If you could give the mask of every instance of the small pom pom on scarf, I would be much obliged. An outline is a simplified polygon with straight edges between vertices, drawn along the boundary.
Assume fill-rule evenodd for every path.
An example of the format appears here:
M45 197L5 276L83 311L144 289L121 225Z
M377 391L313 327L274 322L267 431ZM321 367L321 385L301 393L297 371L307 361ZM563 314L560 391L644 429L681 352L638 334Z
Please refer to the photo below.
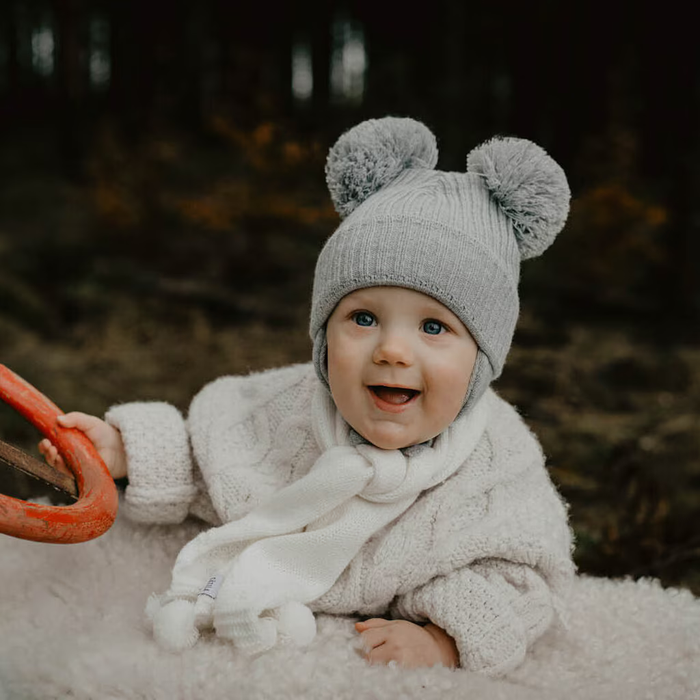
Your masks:
M570 191L564 171L541 147L525 139L496 137L480 145L470 152L467 159L467 171L483 177L485 185L502 210L512 221L522 259L536 257L549 247L563 227L569 212Z
M438 153L435 136L424 124L409 118L386 117L364 121L343 134L330 150L325 169L328 188L335 208L341 218L345 218L370 196L393 181L400 173L409 168L433 169L437 163Z
M277 621L277 629L281 643L289 643L303 648L312 642L316 634L316 622L313 614L307 606L295 601L291 601L276 609L273 615Z
M156 607L152 596L149 600L146 611L147 615L152 620L154 637L160 646L171 651L183 651L194 646L200 636L195 624L195 604L187 600L177 599L172 601L161 607Z

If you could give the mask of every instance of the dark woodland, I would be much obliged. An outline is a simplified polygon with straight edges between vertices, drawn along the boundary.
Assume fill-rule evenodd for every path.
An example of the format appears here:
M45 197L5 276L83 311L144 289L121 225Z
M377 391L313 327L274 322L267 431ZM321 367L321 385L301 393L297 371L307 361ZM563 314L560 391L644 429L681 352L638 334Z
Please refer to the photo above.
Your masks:
M664 585L700 590L700 53L691 11L621 0L505 2L495 3L437 0L411 12L406 2L315 0L255 3L220 0L0 0L0 359L64 408L102 415L115 401L168 400L184 410L201 385L221 375L310 360L307 317L315 257L337 223L324 183L324 155L341 132L363 119L391 114L423 120L438 137L441 169L464 170L468 150L496 133L534 139L563 165L574 195L569 222L555 244L542 258L523 264L522 313L505 372L494 388L517 406L542 443L553 479L569 502L580 572L604 576L658 577ZM6 406L0 404L0 437L37 456L38 433ZM1 492L26 498L43 492L39 485L6 469L0 472Z

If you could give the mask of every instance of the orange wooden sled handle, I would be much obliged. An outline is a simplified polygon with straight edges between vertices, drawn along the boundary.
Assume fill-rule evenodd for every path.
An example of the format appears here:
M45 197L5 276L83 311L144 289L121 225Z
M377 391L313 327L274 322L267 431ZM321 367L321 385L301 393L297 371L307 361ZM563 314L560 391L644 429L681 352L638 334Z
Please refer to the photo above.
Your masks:
M87 437L79 430L59 427L55 418L64 413L44 395L8 368L0 364L0 399L9 405L31 423L54 444L75 477L78 491L78 500L73 504L65 506L49 506L32 503L0 494L0 533L34 541L54 543L78 543L98 537L108 530L114 522L118 506L118 499L116 487L104 463Z

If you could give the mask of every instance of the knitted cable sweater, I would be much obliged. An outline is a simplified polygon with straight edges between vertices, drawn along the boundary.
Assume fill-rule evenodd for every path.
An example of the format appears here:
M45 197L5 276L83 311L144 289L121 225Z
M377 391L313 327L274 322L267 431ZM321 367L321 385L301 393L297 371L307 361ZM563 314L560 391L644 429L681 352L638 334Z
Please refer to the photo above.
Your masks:
M526 652L561 612L561 599L574 573L566 508L547 475L540 445L513 408L489 389L486 399L492 403L488 425L472 454L450 478L423 493L403 514L369 538L332 587L309 606L313 611L338 614L388 615L418 622L429 620L446 630L456 641L462 667L495 676L519 666ZM154 402L124 404L111 408L105 419L121 431L127 455L129 480L124 511L132 520L149 523L181 523L190 513L215 526L240 518L276 491L308 473L321 453L311 429L311 402L318 380L310 363L239 377L223 377L205 386L193 400L186 421L172 405Z

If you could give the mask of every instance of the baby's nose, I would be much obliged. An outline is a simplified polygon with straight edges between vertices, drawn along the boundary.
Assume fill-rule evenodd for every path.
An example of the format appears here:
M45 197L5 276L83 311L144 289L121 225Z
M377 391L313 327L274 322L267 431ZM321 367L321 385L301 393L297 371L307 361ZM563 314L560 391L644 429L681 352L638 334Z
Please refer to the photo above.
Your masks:
M400 333L392 332L386 332L381 334L374 352L373 358L375 363L382 364L394 364L410 366L413 362L413 349L410 340Z

